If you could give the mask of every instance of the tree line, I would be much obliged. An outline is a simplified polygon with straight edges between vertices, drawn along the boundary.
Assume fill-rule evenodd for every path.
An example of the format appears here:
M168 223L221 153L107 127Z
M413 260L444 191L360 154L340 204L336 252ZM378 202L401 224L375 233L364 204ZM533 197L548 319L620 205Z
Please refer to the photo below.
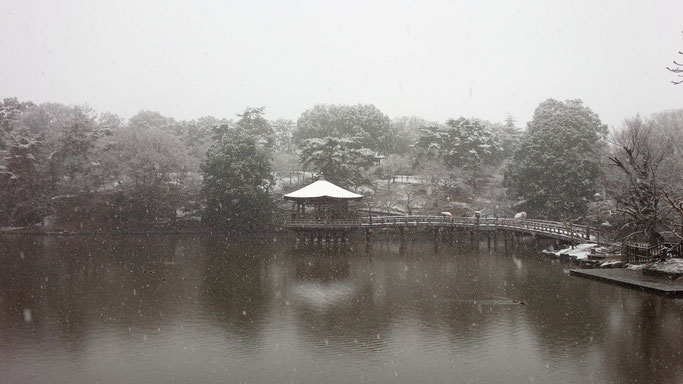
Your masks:
M504 214L524 210L532 217L556 220L608 223L625 238L661 241L665 234L680 233L680 200L683 195L680 167L683 162L683 110L662 112L646 118L635 116L611 132L593 111L579 100L556 101L551 98L540 103L526 129L519 129L511 118L499 123L474 118L456 117L441 123L414 117L390 118L372 105L317 105L303 112L297 120L266 120L264 108L247 108L232 119L209 116L181 121L150 111L141 111L127 120L110 113L97 113L87 106L68 106L56 103L36 104L7 97L0 105L0 226L27 226L53 216L63 223L123 227L133 222L175 221L200 216L204 223L218 228L246 230L270 221L277 210L274 196L305 181L298 177L292 183L292 174L310 174L365 193L371 209L396 209L396 204L385 197L398 176L411 176L430 186L429 195L446 196L449 201L468 200L474 210L485 204L472 199L495 189L503 192L490 194L490 214ZM429 204L424 189L402 189L404 211L441 209L438 198Z

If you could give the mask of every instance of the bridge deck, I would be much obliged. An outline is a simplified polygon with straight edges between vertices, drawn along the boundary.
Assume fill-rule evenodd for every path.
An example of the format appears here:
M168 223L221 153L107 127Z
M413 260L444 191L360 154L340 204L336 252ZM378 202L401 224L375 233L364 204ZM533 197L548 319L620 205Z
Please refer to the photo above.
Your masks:
M465 228L472 231L491 231L504 230L534 234L545 237L574 241L595 242L599 240L599 232L594 228L582 225L540 220L519 220L508 218L475 218L436 216L382 216L378 217L369 217L358 220L340 220L300 219L288 220L284 223L286 228L296 231L319 231L323 230L336 231L348 231L356 229L383 229L412 227L417 228Z

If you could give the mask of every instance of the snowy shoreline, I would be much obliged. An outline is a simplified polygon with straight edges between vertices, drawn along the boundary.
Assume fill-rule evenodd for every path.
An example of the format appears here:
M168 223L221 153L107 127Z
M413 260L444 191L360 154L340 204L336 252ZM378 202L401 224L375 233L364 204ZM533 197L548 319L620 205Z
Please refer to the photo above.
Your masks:
M679 258L675 258L643 264L630 264L621 260L618 249L614 247L605 247L590 243L584 243L557 250L551 250L545 249L541 252L547 256L555 258L566 258L570 260L589 264L593 267L598 268L626 268L634 270L641 270L646 274L661 276L671 278L678 278L683 276L683 259Z

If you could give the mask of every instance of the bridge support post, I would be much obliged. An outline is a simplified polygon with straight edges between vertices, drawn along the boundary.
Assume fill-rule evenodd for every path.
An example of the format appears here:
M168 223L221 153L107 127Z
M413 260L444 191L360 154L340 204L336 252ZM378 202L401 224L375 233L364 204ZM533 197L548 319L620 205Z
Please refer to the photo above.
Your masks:
M401 226L402 227L399 227L400 240L402 243L405 239L405 227Z
M369 229L366 229L366 242L368 242L368 244L371 240L371 229L367 228Z
M515 245L516 236L514 232L512 231L506 231L504 232L505 242L505 246L506 250L509 247L514 247Z
M473 230L471 231L470 232L470 246L474 247L476 244L476 248L479 248L480 244L480 232L478 231Z
M491 236L490 232L487 232L487 248L490 249L491 247Z

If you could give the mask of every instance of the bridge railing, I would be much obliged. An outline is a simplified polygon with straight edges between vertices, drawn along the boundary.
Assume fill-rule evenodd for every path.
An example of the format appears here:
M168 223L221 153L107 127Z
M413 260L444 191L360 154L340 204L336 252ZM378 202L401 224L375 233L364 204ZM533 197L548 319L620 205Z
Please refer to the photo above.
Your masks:
M499 226L513 228L521 228L540 233L550 233L569 238L572 238L584 240L592 240L596 238L598 234L597 230L588 226L570 223L565 223L540 220L526 220L504 219L500 219Z
M285 227L294 228L315 228L338 227L360 227L362 222L358 219L288 219L284 222Z
M591 241L595 240L599 235L596 229L583 225L542 220L522 220L511 218L482 218L418 215L416 216L370 216L357 219L289 219L285 221L285 226L289 228L327 228L342 227L346 228L357 227L429 226L482 227L505 228L521 230L568 239Z
M543 220L522 220L511 218L485 218L463 217L435 216L375 216L371 217L363 217L363 226L394 226L437 225L472 226L484 226L517 229L523 229L540 233L551 233L562 237L579 239L584 240L593 240L597 234L597 230L585 225L555 222Z
M371 217L363 217L363 225L376 226L408 225L425 224L442 224L448 222L446 217L442 216L373 216Z

